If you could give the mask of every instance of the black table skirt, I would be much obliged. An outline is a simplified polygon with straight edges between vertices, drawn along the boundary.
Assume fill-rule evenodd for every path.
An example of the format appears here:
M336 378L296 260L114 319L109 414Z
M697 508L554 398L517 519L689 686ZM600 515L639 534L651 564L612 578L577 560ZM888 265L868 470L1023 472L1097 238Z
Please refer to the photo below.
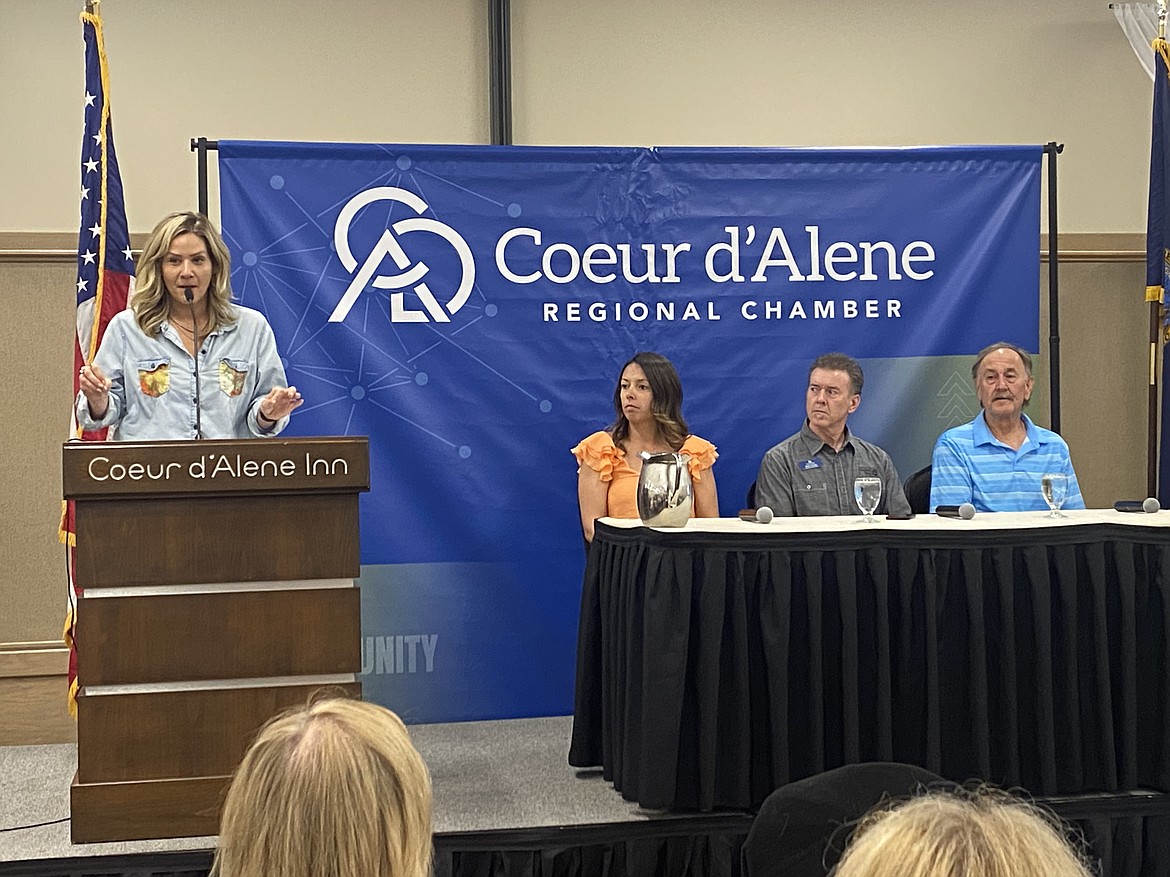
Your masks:
M577 766L599 765L625 798L655 809L755 808L779 785L847 763L887 760L918 764L957 782L977 778L1043 795L1170 787L1170 543L1165 529L1104 524L963 533L866 531L824 534L658 532L599 524L587 561L579 634L574 726L569 762Z

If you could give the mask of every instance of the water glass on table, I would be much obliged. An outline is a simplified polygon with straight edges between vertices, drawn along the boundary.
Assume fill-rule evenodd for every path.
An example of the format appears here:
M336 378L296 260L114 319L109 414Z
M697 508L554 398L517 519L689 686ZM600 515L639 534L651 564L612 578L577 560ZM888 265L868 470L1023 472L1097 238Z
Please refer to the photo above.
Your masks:
M880 478L871 476L860 476L854 480L854 493L857 504L864 517L857 522L861 523L872 523L877 521L873 514L880 503L882 492L882 482Z
M1068 476L1060 473L1046 473L1041 476L1041 493L1050 510L1046 517L1053 518L1063 518L1068 517L1061 512L1061 508L1067 496L1068 486Z

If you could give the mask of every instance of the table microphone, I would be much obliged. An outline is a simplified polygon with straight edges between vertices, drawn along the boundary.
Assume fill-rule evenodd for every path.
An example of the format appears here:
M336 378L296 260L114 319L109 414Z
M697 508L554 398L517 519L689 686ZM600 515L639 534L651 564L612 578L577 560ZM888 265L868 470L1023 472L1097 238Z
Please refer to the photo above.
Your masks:
M770 507L762 506L756 509L745 509L739 512L739 519L746 522L753 522L766 524L772 521L774 514Z
M965 502L959 505L940 505L936 507L936 514L943 517L952 518L958 518L966 520L972 519L976 513L975 507L970 502Z
M1160 504L1157 498L1149 497L1144 500L1119 500L1114 503L1114 509L1120 512L1139 513L1154 513L1160 510Z

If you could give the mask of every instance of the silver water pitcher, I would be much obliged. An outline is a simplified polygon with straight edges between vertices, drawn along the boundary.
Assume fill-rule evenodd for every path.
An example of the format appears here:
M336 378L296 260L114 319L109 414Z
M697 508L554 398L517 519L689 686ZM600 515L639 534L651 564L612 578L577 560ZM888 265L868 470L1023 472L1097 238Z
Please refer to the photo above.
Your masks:
M693 488L688 466L690 455L671 452L652 454L643 450L639 455L643 460L637 486L637 505L640 519L646 526L663 527L684 527L691 516L694 501Z

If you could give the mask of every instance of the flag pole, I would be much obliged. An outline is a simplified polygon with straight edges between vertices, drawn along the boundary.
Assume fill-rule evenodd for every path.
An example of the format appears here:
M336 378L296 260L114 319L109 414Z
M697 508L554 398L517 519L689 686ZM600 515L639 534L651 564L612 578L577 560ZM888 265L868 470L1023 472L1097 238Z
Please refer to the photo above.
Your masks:
M1161 301L1150 300L1149 324L1148 401L1147 496L1159 496L1158 474L1159 450L1159 404L1158 359L1163 305ZM1164 42L1166 33L1167 0L1158 0L1158 37L1155 43L1155 51L1158 51L1158 44ZM1156 75L1165 75L1161 68L1156 66Z
M82 366L93 361L109 321L126 308L133 289L134 268L120 174L115 151L111 116L109 78L100 13L100 0L88 0L80 16L84 48L85 92L79 167L79 220L75 307L74 380L69 409L74 412L79 390L79 373ZM77 600L80 590L74 578L73 551L77 541L72 504L64 501L59 537L66 545L70 597L64 629L64 639L69 648L69 710L76 718L77 670L76 626ZM105 440L106 430L85 431L75 416L71 418L71 437Z

